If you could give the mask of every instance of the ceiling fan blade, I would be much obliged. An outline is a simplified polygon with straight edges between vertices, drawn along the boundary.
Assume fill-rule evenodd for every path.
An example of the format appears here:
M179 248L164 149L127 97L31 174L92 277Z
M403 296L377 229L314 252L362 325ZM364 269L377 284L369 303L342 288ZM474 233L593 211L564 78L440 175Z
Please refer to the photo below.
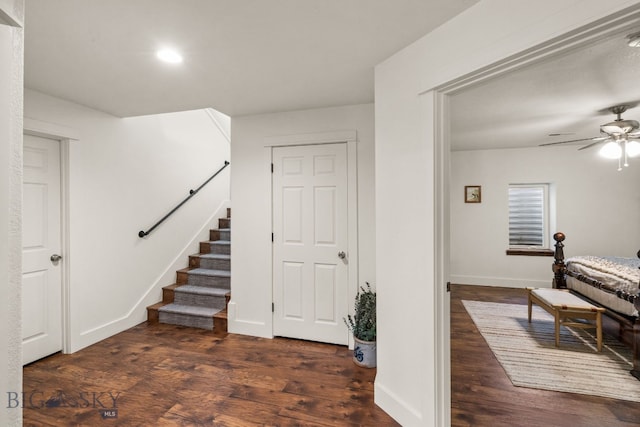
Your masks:
M602 138L604 139L601 139L585 146L579 148L578 150L582 150L587 149L603 142L608 139L606 138Z
M575 142L588 141L599 141L607 139L609 137L593 137L591 138L586 138L570 140L540 144L538 145L541 146L547 146L563 144Z

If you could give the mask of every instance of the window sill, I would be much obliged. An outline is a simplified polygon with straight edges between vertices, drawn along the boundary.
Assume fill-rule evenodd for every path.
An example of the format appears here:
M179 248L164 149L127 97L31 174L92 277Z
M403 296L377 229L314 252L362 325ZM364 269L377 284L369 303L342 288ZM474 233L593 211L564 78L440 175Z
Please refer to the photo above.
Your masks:
M554 257L554 251L550 249L533 249L520 248L516 249L506 249L506 255L513 256L537 256Z

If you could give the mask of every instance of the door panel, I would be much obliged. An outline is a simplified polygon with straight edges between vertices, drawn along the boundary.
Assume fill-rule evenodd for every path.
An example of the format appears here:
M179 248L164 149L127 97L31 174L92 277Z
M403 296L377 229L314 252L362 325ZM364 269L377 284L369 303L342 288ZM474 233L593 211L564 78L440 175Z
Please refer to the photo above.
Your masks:
M336 318L336 313L335 309L338 304L336 292L336 265L328 265L316 264L315 267L315 321L335 324L339 319Z
M278 147L273 149L274 171L273 175L274 285L274 335L342 344L348 344L348 332L342 320L347 313L348 257L341 259L337 254L348 249L347 197L347 157L346 144L328 144L290 147Z
M335 248L337 244L336 237L336 224L337 220L336 215L336 187L320 187L315 189L314 206L315 210L314 215L315 234L314 234L316 246L331 246Z
M284 296L283 305L283 317L290 320L303 320L303 267L303 263L297 262L282 262L283 269L282 274L283 275L282 290L282 295Z
M23 363L26 364L61 350L62 346L62 309L61 268L59 262L54 264L50 259L51 255L60 253L61 247L60 224L60 146L58 141L28 135L24 135L23 164L23 221L22 228L23 242L22 309Z
M284 216L282 223L282 231L283 241L287 244L303 244L303 233L302 229L303 221L303 208L302 210L304 187L289 187L282 189L282 201L283 207L282 211Z
M46 309L47 283L46 271L36 271L35 272L23 274L22 289L22 300L30 302L23 307L22 328L23 339L34 339L40 336L46 327L46 320L42 313L46 313Z

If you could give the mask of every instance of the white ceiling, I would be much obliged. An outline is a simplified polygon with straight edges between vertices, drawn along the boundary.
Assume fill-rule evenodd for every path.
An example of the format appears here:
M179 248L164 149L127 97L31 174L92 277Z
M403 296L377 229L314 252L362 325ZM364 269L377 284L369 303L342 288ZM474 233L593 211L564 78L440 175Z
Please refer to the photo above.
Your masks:
M615 117L607 108L625 103L633 107L621 116L627 119L640 120L640 62L640 48L627 47L627 35L638 31L638 29L620 33L578 49L493 79L473 88L467 89L451 97L451 144L453 150L530 147L544 143L599 136L599 125L612 121ZM564 133L565 135L549 137L553 133ZM577 144L587 145L588 141Z
M26 0L25 59L25 86L30 88L119 116L131 116L212 107L230 116L373 102L374 66L396 52L474 4L477 0L125 0ZM155 50L164 45L173 46L183 52L185 62L179 66L167 66L156 61Z

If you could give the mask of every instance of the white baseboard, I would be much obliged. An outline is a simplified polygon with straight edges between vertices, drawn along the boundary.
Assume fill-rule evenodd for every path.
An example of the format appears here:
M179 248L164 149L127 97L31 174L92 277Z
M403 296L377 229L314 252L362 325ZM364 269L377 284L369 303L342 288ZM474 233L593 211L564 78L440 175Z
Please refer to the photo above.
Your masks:
M454 275L450 275L450 282L453 284L470 285L491 286L498 287L521 288L531 287L542 288L552 288L552 274L550 274L548 280L543 280L519 278L489 277L477 276Z
M383 385L377 377L374 386L374 400L376 405L378 406L404 427L419 426L425 425L423 418L420 412L409 405Z

